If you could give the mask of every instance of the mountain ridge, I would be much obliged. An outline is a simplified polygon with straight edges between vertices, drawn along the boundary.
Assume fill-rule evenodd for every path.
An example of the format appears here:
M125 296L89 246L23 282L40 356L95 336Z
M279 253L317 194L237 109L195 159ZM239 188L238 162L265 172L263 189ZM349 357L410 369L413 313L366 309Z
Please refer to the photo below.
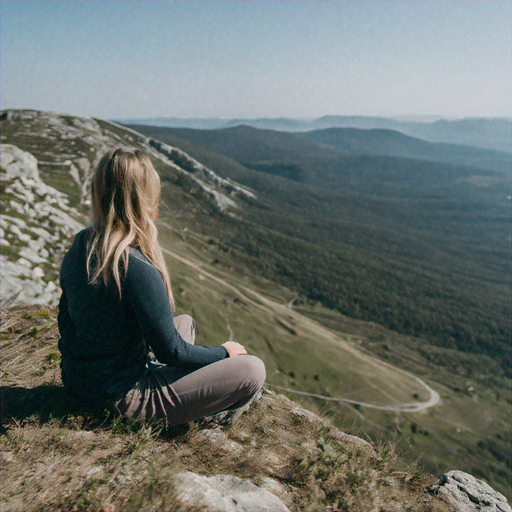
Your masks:
M407 135L433 142L440 142L466 145L512 153L512 119L504 117L469 117L453 120L439 119L429 122L410 121L401 119L383 117L328 115L319 118L305 119L281 118L227 119L198 119L168 118L124 119L118 121L124 124L144 124L156 126L181 127L200 129L218 129L245 124L258 128L294 132L303 132L320 129L349 127L364 129L372 129L377 128L397 130Z
M416 137L412 137L395 130L377 128L373 129L341 128L328 128L322 130L300 133L301 137L345 150L355 154L407 157L449 163L494 170L502 172L510 172L512 163L511 154L492 150L481 150L473 147L439 142L435 143L430 143Z

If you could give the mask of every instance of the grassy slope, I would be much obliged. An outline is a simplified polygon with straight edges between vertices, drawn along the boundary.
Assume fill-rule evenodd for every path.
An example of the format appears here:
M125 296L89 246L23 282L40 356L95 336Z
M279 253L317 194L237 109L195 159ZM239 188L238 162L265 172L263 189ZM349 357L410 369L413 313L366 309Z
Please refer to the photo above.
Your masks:
M510 442L510 406L506 396L498 395L488 387L477 385L471 378L472 373L461 370L457 376L452 369L437 365L430 351L421 352L422 341L364 322L358 322L321 307L303 304L298 311L285 306L293 297L290 291L253 276L241 276L233 266L233 260L220 254L207 243L208 238L189 234L185 242L167 232L161 242L188 262L169 256L167 260L178 289L183 291L178 297L181 312L191 312L197 316L201 335L198 341L221 343L229 338L230 327L236 338L264 360L267 367L267 382L294 389L374 403L393 404L427 400L426 391L403 373L380 365L370 354L376 351L371 342L389 346L382 358L422 376L441 394L442 401L439 405L422 413L394 413L351 407L291 393L287 394L314 411L333 418L334 423L356 434L371 436L374 440L391 438L400 443L409 461L421 456L421 463L431 471L440 473L455 467L471 472L489 481L509 497L510 459L507 455ZM264 302L254 292L266 289ZM446 357L447 352L439 352L437 356ZM224 283L214 280L211 275L221 279ZM467 389L472 385L476 389L472 392ZM196 265L204 272L194 271Z

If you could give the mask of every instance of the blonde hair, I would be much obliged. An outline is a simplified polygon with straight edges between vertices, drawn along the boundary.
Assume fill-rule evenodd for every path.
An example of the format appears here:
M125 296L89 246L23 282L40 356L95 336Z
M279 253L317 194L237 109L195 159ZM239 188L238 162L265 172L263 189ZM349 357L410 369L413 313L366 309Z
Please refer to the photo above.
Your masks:
M92 206L91 210L92 234L88 241L86 266L90 284L96 283L101 276L106 286L114 276L121 300L121 283L119 271L119 261L123 264L125 277L128 269L129 245L136 246L154 265L162 275L168 294L171 306L174 310L175 303L165 262L157 239L158 233L154 222L157 217L161 190L160 179L147 153L140 149L119 147L108 151L101 159L93 175L91 192ZM91 261L94 255L96 263L92 277Z

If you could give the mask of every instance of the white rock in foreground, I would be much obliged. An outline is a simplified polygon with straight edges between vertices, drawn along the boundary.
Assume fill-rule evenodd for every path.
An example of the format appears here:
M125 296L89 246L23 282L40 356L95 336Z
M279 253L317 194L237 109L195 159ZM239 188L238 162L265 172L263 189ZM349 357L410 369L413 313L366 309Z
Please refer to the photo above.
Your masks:
M229 475L201 476L191 472L185 471L172 476L171 481L177 493L178 499L190 510L207 510L211 512L290 512L283 502L273 494L268 491L257 486L248 480Z
M462 471L452 470L441 476L439 484L432 490L442 496L451 508L452 512L512 512L506 498L500 493L496 491L486 483L477 479L471 475Z

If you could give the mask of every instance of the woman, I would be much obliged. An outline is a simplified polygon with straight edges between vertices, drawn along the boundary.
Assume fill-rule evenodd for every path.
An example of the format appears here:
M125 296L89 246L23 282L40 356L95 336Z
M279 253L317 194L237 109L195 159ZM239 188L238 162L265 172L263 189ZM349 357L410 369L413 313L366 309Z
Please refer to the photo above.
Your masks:
M62 262L60 272L61 295L58 318L62 379L65 387L82 400L102 405L128 417L139 418L164 418L170 426L181 424L224 410L237 410L251 401L263 385L265 378L265 367L260 359L247 353L243 346L231 340L215 347L195 346L195 323L188 314L173 318L174 300L169 277L157 238L156 221L160 196L160 180L147 154L143 150L132 148L117 148L107 152L98 164L92 179L92 225L78 233ZM162 365L152 364L147 355L150 349Z

